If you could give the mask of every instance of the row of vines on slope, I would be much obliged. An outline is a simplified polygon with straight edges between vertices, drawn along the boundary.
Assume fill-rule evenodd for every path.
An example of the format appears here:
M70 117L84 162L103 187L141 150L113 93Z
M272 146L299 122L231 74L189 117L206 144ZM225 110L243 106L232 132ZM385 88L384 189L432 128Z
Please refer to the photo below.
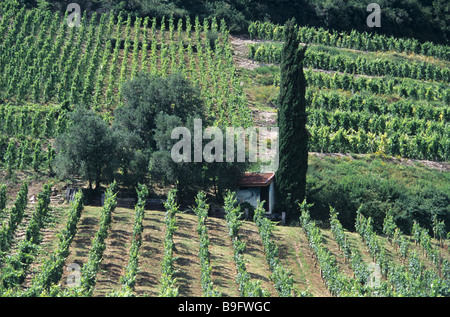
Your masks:
M164 241L164 253L162 263L162 272L160 280L160 291L159 295L162 297L177 297L179 293L178 286L176 286L176 279L174 276L175 271L174 268L174 259L173 255L174 247L173 235L177 229L176 224L176 215L179 211L179 208L176 202L176 189L172 189L168 194L167 200L164 203L166 211L165 216L165 227L166 231Z
M340 271L338 266L336 257L328 250L324 243L324 238L320 229L311 218L309 209L312 205L307 203L305 199L299 206L301 211L300 224L306 234L310 248L314 251L315 257L320 268L321 277L325 282L331 294L335 296L369 296L371 289L365 283L361 283L361 279L354 279L349 277Z
M321 152L383 153L394 156L399 156L407 158L441 161L447 161L450 156L450 127L448 123L448 108L445 104L450 101L450 89L435 83L426 83L396 78L368 78L336 73L332 75L307 69L304 74L310 86L307 92L306 97L308 104L308 129L311 135L309 145L310 151ZM409 96L415 96L423 100L417 101ZM399 101L393 102L387 102L388 98ZM391 95L396 93L401 96L400 101L397 95ZM363 97L373 94L377 95L369 97Z
M352 246L338 218L338 212L330 206L330 221L331 231L344 257L344 263L348 263L354 273L353 278L341 272L335 256L327 248L323 234L311 218L309 211L310 206L305 201L299 205L301 211L300 222L320 269L321 275L332 295L340 296L448 296L450 292L450 264L432 244L429 232L414 222L411 238L418 244L435 268L429 268L420 260L416 251L411 251L408 238L403 235L396 225L392 214L388 212L383 222L383 234L400 255L401 263L395 263L372 226L372 218L366 218L358 209L355 224L356 231L364 242L373 261L380 267L383 278L378 284L369 283L371 277L371 271L356 248ZM83 208L82 191L78 192L69 209L66 226L59 234L59 245L56 251L50 254L32 280L29 289L21 290L20 285L24 280L29 266L34 260L42 237L40 232L48 215L51 191L51 183L45 184L26 228L23 241L18 245L17 252L14 256L3 257L1 282L0 288L2 296L91 296L96 282L96 277L106 245L105 242L111 221L111 216L116 204L117 185L114 181L108 188L104 205L101 212L100 227L93 241L88 262L82 267L81 284L73 288L62 289L60 280L70 244L77 231L77 224ZM239 230L242 225L240 207L237 203L235 193L229 192L225 197L226 222L233 243L234 257L238 273L236 278L241 296L245 297L270 295L261 286L259 281L252 281L246 269L244 258L245 244L239 238ZM298 295L294 288L292 276L282 265L277 255L278 249L272 239L276 224L266 217L261 203L255 210L254 221L260 235L269 267L272 272L270 277L279 296L285 297ZM144 207L148 191L146 186L140 184L137 189L138 199L135 209L135 218L128 264L121 279L122 289L108 294L112 296L132 296L138 268L139 250L143 228ZM176 229L176 215L179 211L176 201L176 190L171 190L165 203L166 211L166 237L164 243L164 254L160 296L178 296L178 288L174 277L173 258L174 245L173 236ZM204 193L199 192L193 210L197 216L197 232L200 238L199 256L201 265L201 282L203 296L221 296L212 283L208 233L206 225L209 207ZM14 208L20 208L26 200L27 187L25 183L21 189L8 219L15 218L17 223L18 212ZM442 238L442 234L439 230L439 222L436 218L433 230L436 239ZM0 203L4 206L5 186L0 186ZM311 294L300 294L305 297Z
M336 259L324 245L324 239L321 231L310 217L308 210L310 206L304 201L300 206L302 213L300 219L301 225L304 229L311 247L314 251L324 279L331 293L337 296L381 296L385 297L408 296L448 296L450 289L448 274L448 262L441 258L441 266L437 266L437 271L426 268L415 251L410 251L408 247L409 243L407 238L401 234L389 212L385 219L383 231L390 243L395 243L403 264L395 263L381 243L380 237L373 231L372 218L365 218L358 209L357 214L356 229L373 260L379 266L383 279L372 281L372 273L367 264L363 261L360 253L349 242L342 226L338 219L338 214L336 210L330 207L330 219L331 231L344 256L345 260L350 260L350 265L354 273L355 280L349 278L339 271L336 264ZM416 225L417 239L427 234Z
M379 296L413 296L420 297L429 296L433 297L438 296L449 296L450 288L449 280L440 278L439 274L434 270L426 268L419 258L415 251L410 252L406 249L403 255L406 262L406 256L408 260L406 265L396 265L388 256L386 250L380 243L380 239L373 229L371 217L367 218L358 209L355 228L365 243L373 259L380 267L382 273L386 279L377 289ZM385 232L387 228L386 226L388 219L385 223ZM404 244L403 248L407 247Z
M2 43L0 52L0 84L2 100L20 102L30 101L41 104L61 104L65 107L81 103L89 105L98 110L105 109L112 110L123 102L121 90L122 84L140 71L146 71L156 75L165 76L171 73L180 72L190 78L195 86L199 88L206 105L208 115L220 125L247 126L252 124L250 111L247 105L246 98L237 76L233 60L231 45L228 39L228 31L223 20L218 23L216 19L206 20L184 18L177 21L172 17L158 21L149 17L136 19L132 28L132 15L94 14L89 20L85 10L82 17L80 28L67 28L65 17L49 11L34 9L28 11L11 6L1 13L3 18L0 22L0 38ZM160 29L156 29L157 24L161 25Z
M333 46L343 48L370 51L388 51L405 52L425 55L443 59L450 61L450 47L447 45L441 45L430 42L421 43L417 40L412 38L396 38L392 36L387 36L375 33L359 32L354 30L349 33L332 30L327 30L321 27L319 28L313 27L299 26L298 35L299 41L303 43ZM251 38L256 38L268 40L280 41L284 40L284 26L275 24L268 21L266 22L254 21L249 24L248 31Z
M147 195L148 197L148 187L142 184L138 184L137 190L138 200L135 207L135 215L133 229L133 235L129 252L129 257L128 264L125 268L125 273L121 276L120 281L122 285L122 289L118 292L113 292L111 296L133 296L135 290L136 278L139 267L139 252L142 242L144 211Z
M265 216L265 211L263 207L264 202L261 202L255 210L254 217L254 221L257 227L263 244L267 262L272 273L271 279L274 283L276 291L280 297L291 297L296 295L296 292L294 288L294 281L291 272L282 265L278 257L278 249L272 239L273 231L275 228L275 223L266 217ZM308 294L302 293L303 297Z
M42 192L38 194L38 200L37 204L26 229L24 239L19 244L16 253L7 257L5 262L2 267L0 281L0 292L4 292L10 289L16 288L24 282L29 266L34 260L38 252L39 245L42 240L41 231L48 215L49 209L51 190L51 184L49 183L44 185Z
M115 209L117 202L116 193L117 195L117 183L114 181L108 188L105 195L105 200L101 212L100 226L93 240L87 263L85 263L81 269L80 284L71 288L66 288L63 292L63 296L84 296L88 297L92 296L96 282L96 277L102 261L104 251L106 247L105 241L108 236L112 218L112 213Z
M440 67L430 63L405 61L401 62L387 59L360 56L355 59L351 57L340 54L333 54L328 52L315 49L308 49L305 54L303 65L310 68L341 72L349 74L355 74L373 76L388 76L440 82L446 83L450 83L450 69L446 67ZM259 43L261 44L249 44L249 50L248 57L257 61L262 62L280 64L281 58L282 46L278 44Z
M330 207L330 222L331 230L333 234L335 240L344 254L344 259L350 262L351 267L354 273L355 278L364 286L370 279L371 272L368 266L364 261L360 253L357 249L352 247L348 240L343 227L341 223L338 219L338 212L334 208Z
M70 251L69 250L70 245L77 232L79 220L84 207L83 202L83 195L82 191L78 191L75 195L73 202L71 202L68 212L68 216L65 227L62 230L58 235L59 241L58 245L55 251L50 254L48 258L45 259L38 272L32 279L31 285L28 289L18 293L19 296L27 296L31 297L42 296L53 296L58 295L61 291L61 285L59 283L62 276L65 263Z
M11 209L9 215L7 222L2 224L0 231L0 263L4 263L5 256L10 249L14 238L14 234L19 225L22 221L28 204L28 184L24 183L21 187L14 204Z
M210 262L210 253L209 249L210 241L208 236L208 232L206 224L207 219L208 215L209 206L206 202L206 195L202 192L198 192L196 199L196 206L194 207L194 211L197 216L197 232L199 236L200 240L199 254L201 270L201 277L202 295L205 297L218 297L222 295L214 286L212 281L211 274L212 268Z
M445 104L450 101L450 90L446 84L435 82L430 82L418 81L413 79L388 76L385 78L360 76L337 72L329 73L313 70L308 67L305 71L305 77L309 86L314 86L321 89L332 89L337 90L341 89L353 92L361 92L365 91L373 94L384 95L396 95L397 97L406 98L410 97L418 100L439 101Z
M225 218L227 224L229 235L232 241L234 258L237 269L237 274L236 279L239 289L240 296L245 297L254 297L269 296L268 291L262 288L260 281L256 281L252 280L250 275L247 271L244 259L244 253L246 246L245 242L241 241L238 234L239 229L242 225L240 209L236 198L236 194L232 192L228 192L225 197L224 208L226 213Z

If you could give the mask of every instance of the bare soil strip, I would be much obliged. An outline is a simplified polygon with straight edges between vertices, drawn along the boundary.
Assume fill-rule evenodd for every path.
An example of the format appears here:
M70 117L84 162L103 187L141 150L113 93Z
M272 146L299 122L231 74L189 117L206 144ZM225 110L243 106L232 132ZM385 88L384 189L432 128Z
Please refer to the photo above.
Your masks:
M237 269L233 257L233 247L229 236L227 227L223 220L217 218L209 217L207 220L208 235L210 242L210 261L212 269L212 278L214 286L222 293L222 296L238 297L239 293L238 286L236 282Z
M165 231L164 216L164 212L152 210L145 210L145 213L143 223L142 244L140 248L139 265L139 271L136 277L135 291L137 296L144 296L157 297L159 294L159 282L161 275L161 263L163 255L163 243Z
M87 261L92 244L92 242L99 228L101 208L97 207L85 206L80 218L77 232L70 246L70 254L67 259L63 274L60 283L63 289L67 286L66 282L68 278L73 272L68 270L68 266L74 263L80 266L80 270Z
M121 289L120 278L124 274L125 268L127 266L129 257L129 250L133 233L132 230L134 223L134 209L116 208L113 213L111 225L108 236L105 242L106 246L103 256L102 262L97 277L97 282L93 296L104 296L115 290Z

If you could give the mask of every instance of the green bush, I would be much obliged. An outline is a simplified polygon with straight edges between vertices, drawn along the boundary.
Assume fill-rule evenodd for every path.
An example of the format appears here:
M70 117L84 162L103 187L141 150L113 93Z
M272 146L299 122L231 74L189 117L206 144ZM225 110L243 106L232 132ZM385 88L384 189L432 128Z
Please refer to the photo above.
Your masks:
M387 212L391 210L398 227L407 235L412 229L412 221L415 220L425 228L432 229L432 214L437 214L438 219L446 223L447 232L450 224L450 189L449 174L419 166L407 166L397 162L386 160L366 158L357 156L350 158L333 158L327 157L321 158L311 155L309 161L309 168L307 176L307 201L315 204L311 209L311 216L328 224L329 212L329 205L339 211L339 220L346 229L354 231L356 212L361 206L361 212L364 216L373 218L374 230L382 234L383 222Z

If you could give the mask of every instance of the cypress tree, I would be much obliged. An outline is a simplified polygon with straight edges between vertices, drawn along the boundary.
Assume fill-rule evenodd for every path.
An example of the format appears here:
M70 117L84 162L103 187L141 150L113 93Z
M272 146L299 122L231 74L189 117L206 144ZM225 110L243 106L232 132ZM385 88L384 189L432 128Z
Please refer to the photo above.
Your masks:
M279 148L279 167L275 177L277 192L277 204L280 210L286 212L286 220L289 222L298 219L300 213L297 203L303 201L305 197L306 177L308 158L308 137L306 127L306 122L307 118L305 93L306 89L306 82L303 70L303 62L306 50L306 46L302 49L299 48L298 33L296 24L294 18L285 24L285 41L282 53L280 87L278 106Z

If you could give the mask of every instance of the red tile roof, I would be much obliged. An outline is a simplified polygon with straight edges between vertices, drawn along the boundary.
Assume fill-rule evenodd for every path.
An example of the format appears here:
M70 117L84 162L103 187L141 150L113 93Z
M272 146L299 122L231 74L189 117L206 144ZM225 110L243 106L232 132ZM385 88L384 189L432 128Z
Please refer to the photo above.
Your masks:
M274 177L275 173L271 172L269 173L245 173L243 177L239 181L238 185L242 187L255 187L268 186L274 179Z

